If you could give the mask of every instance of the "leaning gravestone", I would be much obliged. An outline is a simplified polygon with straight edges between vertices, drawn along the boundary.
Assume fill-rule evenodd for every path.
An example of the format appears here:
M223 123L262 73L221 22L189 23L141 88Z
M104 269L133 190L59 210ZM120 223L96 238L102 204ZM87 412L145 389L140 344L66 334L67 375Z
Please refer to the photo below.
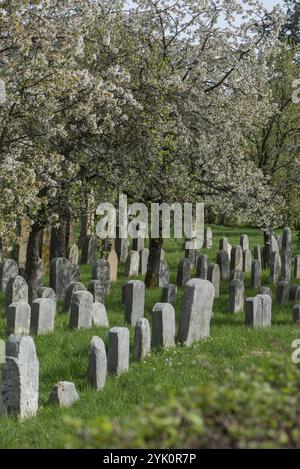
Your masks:
M165 259L161 259L160 262L158 278L158 287L161 288L166 287L169 283L169 267L167 262Z
M20 302L16 302L10 304L7 309L6 313L8 334L25 335L29 335L30 331L31 308L28 303Z
M269 280L271 284L277 284L278 282L281 270L281 263L280 256L278 251L272 251L270 257L270 276Z
M114 249L112 249L109 253L107 259L108 262L110 266L110 280L111 282L115 282L117 281L118 267L118 258L116 253Z
M251 287L257 289L261 287L261 265L259 261L260 260L254 260L252 261L251 270Z
M107 316L106 308L103 303L95 302L93 304L93 312L92 321L94 326L101 327L109 327L109 324Z
M110 288L110 266L109 262L105 259L99 259L94 263L92 271L92 279L95 280L99 280L102 285L103 285L105 293L106 294L109 292Z
M7 259L0 263L0 284L1 290L5 292L6 290L7 285L10 280L18 276L19 270L17 262L12 259Z
M188 345L202 338L208 337L210 334L210 322L212 314L212 310L214 297L214 287L210 281L195 278L190 280L186 285L182 309L180 317L178 338L179 342Z
M170 303L173 305L175 305L177 296L177 285L173 284L168 284L167 286L163 287L162 292L162 300L160 300L164 303Z
M107 368L107 359L105 346L103 340L99 337L94 336L91 341L89 349L88 370L88 381L95 389L100 390L104 389L106 380Z
M134 356L135 360L142 361L149 354L151 347L151 337L149 321L145 318L141 318L137 320L135 327L134 346Z
M215 289L215 293L214 297L217 298L219 298L220 283L220 270L218 264L210 264L208 268L207 279L208 280L212 283Z
M86 288L84 284L80 282L72 282L66 291L64 302L64 306L63 308L65 312L69 313L70 309L71 302L73 293L77 291L86 291Z
M75 402L79 400L79 396L76 390L75 384L71 382L65 381L61 381L54 386L50 394L49 399L49 403L58 405L61 407L68 408L72 406Z
M176 327L175 320L175 312L174 308L171 304L167 303L156 303L152 311L152 345L155 347L169 348L175 346L175 331Z
M243 252L241 246L237 245L239 246L233 246L233 247L231 251L231 258L230 267L231 271L234 270L243 270Z
M6 343L6 360L2 367L2 412L8 416L17 416L22 420L36 415L38 408L39 386L39 364L33 339L29 336L25 336L11 335Z
M180 262L178 266L177 273L177 286L180 287L184 287L189 280L190 278L190 269L191 271L190 263L189 259L185 258L183 258Z
M260 328L268 326L271 326L272 314L272 301L269 295L259 295L246 299L245 310L245 319L246 325L250 326L254 328Z
M93 296L90 292L86 291L78 291L73 293L71 302L70 311L70 324L69 322L70 329L88 328L92 328L93 304Z
M219 252L218 250L216 262L219 266L220 272L220 278L223 279L228 279L230 275L230 260L228 254L228 252L224 250L220 250Z
M289 300L290 290L290 286L287 282L283 281L280 281L277 286L276 293L276 304L281 305L283 305L288 304Z
M125 321L129 324L135 326L138 319L144 317L145 292L145 285L143 281L139 280L132 280L127 282L124 286L123 292L123 302L125 306Z
M54 327L56 311L56 304L53 300L45 298L40 298L32 301L31 314L31 323L30 328L32 334L41 335L46 334L53 331Z
M55 258L51 261L50 272L50 286L55 292L58 300L64 299L66 291L70 284L70 263L68 259L62 257L60 258Z
M89 283L88 287L88 291L92 293L94 302L99 302L104 304L105 298L105 286L98 280L93 280Z
M6 310L11 303L18 302L23 302L28 303L28 286L24 278L18 275L14 278L9 280L9 281L6 288L5 297L5 302Z
M243 281L235 279L230 282L229 291L229 312L231 313L235 313L242 312L244 309L244 285Z
M248 250L249 248L249 240L248 235L244 234L243 233L240 237L240 245L242 249L242 251Z
M38 298L47 298L51 299L55 302L57 302L57 299L55 291L52 288L48 287L41 287L38 291Z
M78 245L74 244L70 247L69 254L69 259L70 263L74 265L78 265L79 253Z
M245 249L243 252L243 272L247 273L251 272L252 255L250 249Z
M207 279L207 275L208 267L209 263L208 256L204 254L200 254L197 261L196 272L196 276L199 278L203 279Z
M148 248L144 248L143 250L139 252L140 259L139 266L139 273L143 275L145 275L147 271L148 260L149 256L149 250Z
M139 272L139 252L137 251L131 250L128 255L125 264L125 275L128 277L133 276L137 276Z
M129 329L122 327L115 327L109 330L108 347L108 372L111 373L117 374L118 376L125 372L127 372L129 367Z
M294 276L296 279L300 279L300 255L296 255L298 256L295 256L294 261Z

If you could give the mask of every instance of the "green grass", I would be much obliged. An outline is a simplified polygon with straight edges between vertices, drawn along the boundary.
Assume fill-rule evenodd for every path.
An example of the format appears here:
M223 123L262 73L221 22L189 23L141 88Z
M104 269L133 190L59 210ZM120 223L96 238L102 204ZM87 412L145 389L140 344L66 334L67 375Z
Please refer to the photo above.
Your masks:
M105 390L98 392L87 386L86 377L89 341L95 335L101 336L107 344L108 329L94 328L90 330L68 331L68 315L62 312L62 305L59 304L54 333L35 338L40 365L40 405L37 417L21 423L15 419L0 419L0 448L54 448L63 446L65 434L68 429L63 416L78 417L84 421L89 421L99 415L106 415L110 417L134 416L137 408L148 403L162 404L170 394L177 394L184 387L212 381L221 384L224 369L229 368L236 374L252 365L267 366L271 358L289 357L292 352L291 344L293 340L300 337L300 328L292 323L292 304L283 307L273 304L273 324L270 328L255 330L245 327L243 313L234 315L227 312L228 294L228 281L222 281L219 298L214 302L214 314L211 324L211 337L189 347L180 347L167 351L155 351L142 363L135 363L131 354L130 371L120 377L108 376ZM80 394L80 401L70 409L60 409L47 403L52 385L61 380L74 381ZM256 244L263 244L262 234L259 230L248 228L227 228L213 225L213 250L206 251L211 261L215 262L220 236L227 236L232 245L238 244L240 233L248 233L251 249ZM112 287L112 293L106 298L106 304L110 326L124 326L124 314L121 302L121 286L126 280L124 273L124 266L120 264L118 280ZM165 244L166 255L171 271L170 282L175 282L177 265L183 255L182 243L170 241ZM152 307L161 299L161 289L146 291L145 316L150 320ZM82 269L82 281L87 284L91 276L91 268L85 265ZM245 297L251 296L255 293L250 287L250 275L245 276ZM6 323L2 313L0 323L0 338L6 339ZM177 320L180 312L183 294L183 290L179 289L176 307ZM264 270L262 285L268 286L268 272ZM133 328L130 328L131 336L131 353L133 341ZM1 293L1 305L3 311L4 297ZM295 238L293 244L295 255L297 252ZM272 286L274 299L275 290Z

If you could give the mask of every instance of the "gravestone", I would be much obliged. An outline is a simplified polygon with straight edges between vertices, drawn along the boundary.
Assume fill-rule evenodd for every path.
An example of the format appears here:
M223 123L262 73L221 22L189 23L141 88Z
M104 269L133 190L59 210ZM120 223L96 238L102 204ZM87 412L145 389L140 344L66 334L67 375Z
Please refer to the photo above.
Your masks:
M121 238L117 237L115 240L115 248L117 256L119 261L125 263L126 260L128 255L128 239L126 238Z
M206 249L211 249L212 247L212 231L210 227L208 227L204 229L204 247L208 248Z
M233 246L231 253L230 270L243 270L243 252L241 246L237 245L239 246Z
M162 288L168 285L169 283L169 267L167 262L165 259L161 259L160 262L158 280L158 287L161 288Z
M89 237L88 242L87 260L87 264L89 264L93 265L96 261L97 257L98 241L97 237L93 235Z
M261 265L259 261L260 260L254 260L252 261L251 270L251 287L257 289L261 287Z
M55 292L58 300L64 299L66 291L70 284L70 263L68 259L62 257L60 258L55 258L51 261L50 274L50 286Z
M254 260L258 260L262 269L262 266L263 268L262 261L261 246L259 245L255 245L254 247L253 258Z
M208 280L212 283L215 289L215 293L214 296L215 298L219 298L220 280L220 270L218 264L210 264L208 268L207 279Z
M292 234L290 228L286 227L285 227L283 231L282 244L282 255L281 260L282 258L281 269L281 280L284 281L289 282L291 277L292 254L291 252L292 240Z
M219 266L220 272L220 278L223 279L228 279L230 275L230 260L228 254L228 252L224 250L220 250L219 252L218 250L216 262Z
M31 321L30 328L32 334L41 335L49 333L54 331L55 318L56 312L56 304L53 300L45 298L38 298L32 302L31 313Z
M77 245L75 244L74 244L70 247L69 254L69 259L70 263L74 265L78 265L79 255L79 250Z
M61 381L55 385L52 390L49 397L49 403L59 405L59 407L68 408L72 406L76 402L80 399L74 383L66 381Z
M92 321L94 326L101 327L109 327L109 324L107 316L106 308L103 303L98 302L94 302L93 305L93 310Z
M115 282L117 281L118 269L118 258L115 250L113 248L109 253L107 259L108 262L110 266L110 280L111 282Z
M300 285L291 285L290 288L289 296L289 300L293 301L294 302L299 303L300 301Z
M192 268L194 268L196 265L196 261L198 257L197 245L197 241L196 240L188 239L185 242L185 257L189 259L191 267Z
M100 390L104 389L106 380L107 370L107 359L105 346L103 340L99 337L94 336L91 341L89 347L88 370L88 381L96 390Z
M270 257L270 273L269 282L272 284L277 284L278 282L281 270L281 263L280 256L278 252L279 251L272 251Z
M235 269L230 272L230 281L233 280L237 280L244 281L244 275L242 270Z
M125 321L129 324L135 326L137 319L144 317L145 292L145 285L143 281L139 280L129 280L124 286L123 295L123 302L125 306Z
M73 293L71 302L70 311L70 321L69 323L70 329L90 328L92 327L93 305L93 296L90 292L86 291L78 291Z
M296 304L295 306L294 304L293 311L293 323L300 324L300 304Z
M262 286L260 289L259 294L268 295L269 295L272 300L272 291L270 287L266 287Z
M110 266L109 262L105 259L99 259L94 263L92 271L92 279L95 280L99 280L101 284L102 286L103 284L105 294L109 293L110 287Z
M129 368L129 329L122 327L115 327L109 330L108 345L108 372L111 373L117 374L118 376L125 372L127 372Z
M175 346L175 331L176 327L175 320L175 312L174 308L171 304L167 303L156 303L152 311L152 343L153 347L157 347L168 348Z
M144 248L143 250L139 252L140 259L139 266L139 273L143 275L146 275L148 262L149 254L149 250L148 248Z
M244 308L244 285L243 281L235 279L230 282L229 291L229 312L232 313L236 313L243 312Z
M180 343L190 345L194 342L202 338L208 337L210 334L210 322L212 314L212 310L214 297L214 286L207 280L194 278L187 282L184 294L184 298L180 317L178 339Z
M248 235L244 234L243 233L240 237L240 245L242 249L242 251L248 250L249 248L249 240Z
M141 236L137 236L137 237L133 239L132 248L135 251L139 252L143 250L144 249L145 239L145 238Z
M209 262L208 257L206 254L200 254L197 261L196 272L196 276L199 278L203 279L207 279L207 275Z
M298 256L295 256L294 261L294 276L296 279L300 279L300 255L296 255Z
M52 288L48 287L41 287L38 291L38 298L47 298L51 299L55 302L57 302L57 299L55 291Z
M245 308L245 319L246 325L255 328L260 328L264 327L271 326L272 314L272 301L269 295L256 295L255 297L247 298Z
M70 270L70 282L80 282L80 269L79 265L70 264L69 268Z
M177 285L173 284L170 284L162 288L162 302L165 303L169 303L173 305L175 305L177 296Z
M289 300L290 290L290 286L287 282L283 281L280 281L277 286L276 293L276 304L281 305L283 305L288 304Z
M219 250L222 251L224 251L223 250L227 252L229 258L229 262L231 258L231 253L232 247L230 243L229 243L227 238L226 237L222 237L219 242Z
M11 335L6 343L6 358L5 362L2 366L2 411L4 415L11 416L17 416L22 420L36 415L38 408L39 386L39 364L33 339L29 336L25 336Z
M49 271L50 265L50 251L51 237L51 233L52 229L51 226L48 226L43 229L42 248L42 255L41 253L43 269L47 272Z
M189 259L185 258L183 258L179 263L177 271L177 286L180 287L184 287L189 280L190 278L190 271L191 271Z
M247 249L243 251L243 272L247 273L251 272L252 255L250 249Z
M7 287L8 282L18 276L19 272L19 268L17 263L15 260L11 259L7 259L0 263L0 286L2 291L5 292Z
M6 288L5 297L5 302L6 310L11 303L19 302L23 302L28 303L28 286L24 278L18 275L14 278L9 280L9 281Z
M44 268L43 264L42 259L39 259L37 269L36 280L35 285L36 283L36 289L38 290L43 287Z
M137 276L139 272L139 252L137 251L131 250L128 255L125 264L125 275L128 277L133 276Z
M64 306L63 308L65 312L69 313L70 311L71 302L73 293L77 291L86 291L86 288L84 284L80 282L72 282L66 291L64 302Z
M137 320L135 327L134 346L134 359L140 361L144 360L149 353L151 348L151 337L149 321L145 318L141 318Z
M12 334L21 335L29 335L30 331L31 308L28 303L20 302L13 302L8 306L6 314L7 322L7 327L8 335Z
M93 280L89 283L88 288L88 290L91 294L92 292L94 302L99 302L104 304L105 300L105 286L98 280Z

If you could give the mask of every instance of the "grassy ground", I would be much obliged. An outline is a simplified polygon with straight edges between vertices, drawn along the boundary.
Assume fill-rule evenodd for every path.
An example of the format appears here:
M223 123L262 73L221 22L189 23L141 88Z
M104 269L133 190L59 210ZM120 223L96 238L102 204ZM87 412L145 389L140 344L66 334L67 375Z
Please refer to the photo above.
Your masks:
M152 352L144 363L135 363L131 356L130 371L118 378L109 375L104 392L96 392L87 385L86 376L89 341L95 335L100 335L107 344L108 329L94 328L90 330L68 331L68 317L59 305L54 334L35 338L40 365L40 407L37 417L21 423L12 419L0 419L0 448L54 448L63 446L68 428L64 422L64 416L79 417L85 421L100 415L114 416L134 415L137 407L152 402L160 404L171 394L175 394L185 386L210 381L220 382L223 369L229 368L237 373L253 364L266 366L271 357L290 356L292 352L291 344L293 340L300 337L300 328L292 323L292 303L284 307L273 304L273 324L271 328L256 330L244 327L244 313L234 315L228 313L228 281L223 281L221 285L220 298L215 300L213 317L211 325L211 337L196 344L189 348L179 346L172 350ZM53 384L61 380L74 381L80 394L80 401L70 410L60 409L46 403ZM244 228L227 228L213 225L213 250L207 251L211 261L215 262L220 236L227 236L232 245L238 244L240 233L248 233L251 249L256 244L263 244L262 234L259 230ZM124 275L124 268L120 264L118 281L113 285L112 292L107 298L106 303L110 326L122 326L124 322L123 308L120 302L122 285L126 279ZM183 254L182 246L177 242L169 241L166 245L166 257L171 269L171 282L175 282L177 265ZM145 316L150 319L152 306L161 299L161 289L146 291L146 305ZM82 269L82 281L87 284L91 276L91 268L85 265ZM253 296L254 292L250 287L250 276L245 276L245 297ZM6 339L6 324L2 313L0 321L0 338ZM176 310L177 318L180 312L183 290L179 289ZM268 271L263 273L263 285L268 286ZM1 309L4 310L4 295L1 293ZM297 252L295 238L293 244L295 255ZM133 341L133 328L131 328L131 346Z

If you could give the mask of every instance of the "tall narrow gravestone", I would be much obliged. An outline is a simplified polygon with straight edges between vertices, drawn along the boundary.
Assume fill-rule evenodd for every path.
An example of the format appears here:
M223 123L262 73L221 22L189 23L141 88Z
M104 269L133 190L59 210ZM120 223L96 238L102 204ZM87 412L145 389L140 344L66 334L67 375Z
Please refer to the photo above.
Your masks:
M175 331L176 327L175 322L175 312L174 308L171 304L167 303L156 303L152 311L152 346L157 347L169 348L175 346Z
M239 280L235 279L230 282L229 291L229 312L234 313L242 312L244 309L244 284L242 280Z
M22 301L26 303L28 302L28 286L24 278L18 275L18 276L14 278L9 280L6 290L5 295L5 302L6 310L10 304L15 302L19 302Z
M272 314L271 308L272 306L272 301L269 295L259 295L246 299L245 312L245 317L246 325L250 326L254 328L260 328L272 325L271 324Z
M108 373L114 373L120 375L123 373L128 371L129 365L129 329L122 327L115 327L109 330L108 355Z
M184 287L190 278L190 272L191 268L190 266L190 262L188 258L183 258L180 262L178 266L177 273L177 286L180 287Z
M60 257L62 258L55 258L51 261L50 276L50 286L55 292L58 300L64 299L66 291L70 284L70 263L68 259Z
M182 309L180 317L178 338L179 342L188 345L202 338L208 337L210 334L210 322L212 314L212 310L215 291L211 282L201 279L191 279L186 285Z
M151 347L151 338L149 321L145 318L141 318L137 320L135 327L134 346L134 359L141 361L146 357L150 351Z
M219 266L220 272L220 278L223 279L228 279L230 275L230 261L229 257L228 252L224 250L220 250L219 252L218 250L216 262Z
M233 246L232 250L231 251L231 255L230 270L243 270L243 252L241 246L237 245L239 246Z
M125 321L129 324L134 326L139 318L142 318L144 315L145 293L145 285L143 281L137 280L131 280L126 283L123 288L123 302L125 306Z
M70 311L70 322L69 324L71 329L88 328L92 328L93 306L93 296L90 292L86 291L78 291L73 293L71 302Z
M38 408L39 386L39 364L33 339L29 336L23 336L11 335L6 343L6 357L5 362L2 367L2 384L1 388L2 394L2 411L5 415L12 416L17 416L22 420L36 415Z
M99 337L94 336L91 341L89 349L88 372L88 381L94 388L98 390L102 390L105 386L107 370L107 359L105 347L103 340Z
M0 286L1 290L5 292L6 290L7 285L10 280L18 276L19 270L19 268L17 262L12 259L7 259L0 263Z

